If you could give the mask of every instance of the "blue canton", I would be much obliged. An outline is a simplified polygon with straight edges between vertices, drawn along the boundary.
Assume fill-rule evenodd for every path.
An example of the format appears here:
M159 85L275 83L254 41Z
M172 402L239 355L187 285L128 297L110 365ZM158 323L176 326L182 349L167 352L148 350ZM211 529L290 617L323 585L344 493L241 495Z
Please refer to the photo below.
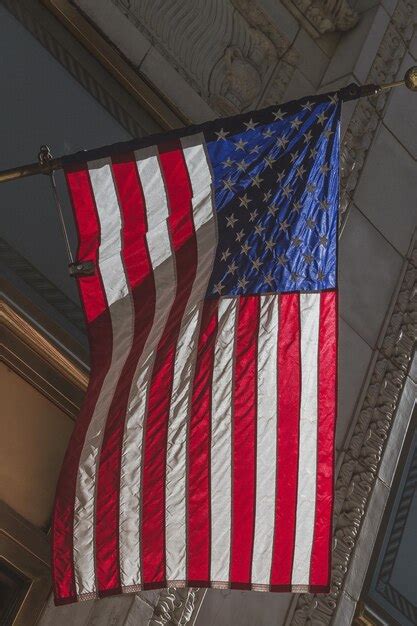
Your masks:
M309 292L335 288L337 277L337 239L339 188L339 130L340 104L335 93L294 102L253 113L215 122L207 126L204 132L214 180L214 193L218 227L218 245L212 274L205 297L232 296L284 292Z

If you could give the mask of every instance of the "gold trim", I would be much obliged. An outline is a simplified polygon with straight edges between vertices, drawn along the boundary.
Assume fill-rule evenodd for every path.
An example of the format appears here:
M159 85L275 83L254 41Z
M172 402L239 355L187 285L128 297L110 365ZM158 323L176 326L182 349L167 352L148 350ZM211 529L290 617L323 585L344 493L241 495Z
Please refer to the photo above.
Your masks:
M47 339L43 335L27 322L14 310L6 302L0 302L0 324L3 325L28 346L51 365L69 381L83 391L87 390L88 380L88 375L79 368L63 354Z
M69 358L50 340L27 321L11 306L4 301L0 301L0 326L1 330L0 353L0 359L8 366L73 419L77 418L88 384L88 373L79 367Z
M164 130L171 130L191 123L171 102L167 103L145 79L139 75L123 57L91 24L78 9L65 0L40 0L42 5L52 13L76 38L109 72L135 100L139 105L145 109Z
M376 622L367 614L366 607L363 601L358 601L357 607L353 622L353 626L377 626Z

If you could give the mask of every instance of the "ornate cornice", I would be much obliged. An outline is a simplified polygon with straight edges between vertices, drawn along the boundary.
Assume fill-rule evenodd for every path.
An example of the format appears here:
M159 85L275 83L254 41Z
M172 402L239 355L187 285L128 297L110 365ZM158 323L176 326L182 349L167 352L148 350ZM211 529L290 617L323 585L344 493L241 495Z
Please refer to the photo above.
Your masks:
M346 218L348 209L368 152L378 125L383 116L389 92L385 91L378 96L371 98L363 98L358 102L343 139L341 151L341 191L340 210L343 222ZM395 79L404 58L416 24L416 0L399 0L381 42L372 65L365 82L378 84L390 82Z
M0 260L22 280L31 287L49 304L53 307L75 327L83 333L85 332L85 327L83 315L81 307L74 302L45 276L41 272L16 250L4 240L0 238Z
M35 3L24 0L17 2L13 0L3 0L3 4L52 55L118 122L122 126L130 133L132 137L143 136L147 132L125 108L106 85L102 84L85 65L80 62L77 56L73 54L47 26L47 20L38 18L41 11L47 12Z
M0 302L0 326L6 328L18 338L26 344L28 348L35 352L46 361L72 384L79 388L81 391L85 392L88 384L88 375L78 367L59 350L43 335L25 320L10 306L4 302Z
M291 42L276 27L256 4L247 0L213 0L209 4L204 0L171 0L167 2L156 2L152 0L112 0L113 3L168 61L172 66L214 110L223 115L227 115L280 101L296 67L298 56L291 46Z
M406 263L404 276L393 311L353 433L344 453L336 484L334 533L335 543L333 554L331 593L324 595L300 595L291 623L297 626L312 623L319 625L326 625L331 623L342 589L373 487L375 483L380 462L393 421L417 342L417 299L416 295L417 275L417 241L414 246Z

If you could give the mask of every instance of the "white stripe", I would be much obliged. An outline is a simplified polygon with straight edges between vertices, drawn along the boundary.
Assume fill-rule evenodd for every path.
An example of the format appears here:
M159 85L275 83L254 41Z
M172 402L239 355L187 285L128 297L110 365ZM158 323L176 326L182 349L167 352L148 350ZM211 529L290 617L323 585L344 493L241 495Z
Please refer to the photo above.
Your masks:
M192 389L192 381L197 353L201 310L212 268L217 243L211 187L212 179L203 145L204 137L200 134L182 140L183 152L192 188L192 205L198 258L196 275L182 321L176 351L168 428L166 472L166 569L168 581L186 581L186 473L187 427Z
M317 403L318 381L318 342L320 306L320 294L300 294L301 352L301 396L298 473L296 524L294 557L292 576L292 585L309 585L309 577L314 528L316 499L317 434L318 407Z
M256 507L252 575L252 584L269 584L271 568L275 510L276 462L277 422L277 358L278 336L278 295L260 297L260 318L258 340L257 409L257 428Z
M213 371L212 396L212 426L211 449L211 581L228 583L229 577L231 528L231 439L233 394L234 343L237 307L237 298L219 300L218 331L215 348Z
M176 291L176 276L167 223L168 209L166 194L155 147L135 152L135 155L145 200L149 230L146 235L149 253L154 273L155 289L155 312L152 326L136 368L129 396L123 442L121 468L119 532L120 564L121 583L124 588L141 583L140 561L140 498L143 428L148 392L156 350L174 300Z
M74 520L74 565L77 595L94 592L96 587L95 575L94 534L94 521L95 495L99 456L106 420L118 381L133 342L133 307L121 257L121 232L122 222L110 165L108 159L88 163L89 173L101 227L101 242L99 248L98 261L110 314L113 335L111 364L104 380L87 432L80 459L76 490Z

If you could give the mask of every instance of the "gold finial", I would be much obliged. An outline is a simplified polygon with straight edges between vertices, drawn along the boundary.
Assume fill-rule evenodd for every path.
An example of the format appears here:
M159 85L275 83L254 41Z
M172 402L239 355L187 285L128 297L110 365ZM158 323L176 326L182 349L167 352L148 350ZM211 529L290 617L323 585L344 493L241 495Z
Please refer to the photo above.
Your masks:
M408 69L404 77L404 81L407 88L413 91L417 91L417 66L412 66L412 67Z

